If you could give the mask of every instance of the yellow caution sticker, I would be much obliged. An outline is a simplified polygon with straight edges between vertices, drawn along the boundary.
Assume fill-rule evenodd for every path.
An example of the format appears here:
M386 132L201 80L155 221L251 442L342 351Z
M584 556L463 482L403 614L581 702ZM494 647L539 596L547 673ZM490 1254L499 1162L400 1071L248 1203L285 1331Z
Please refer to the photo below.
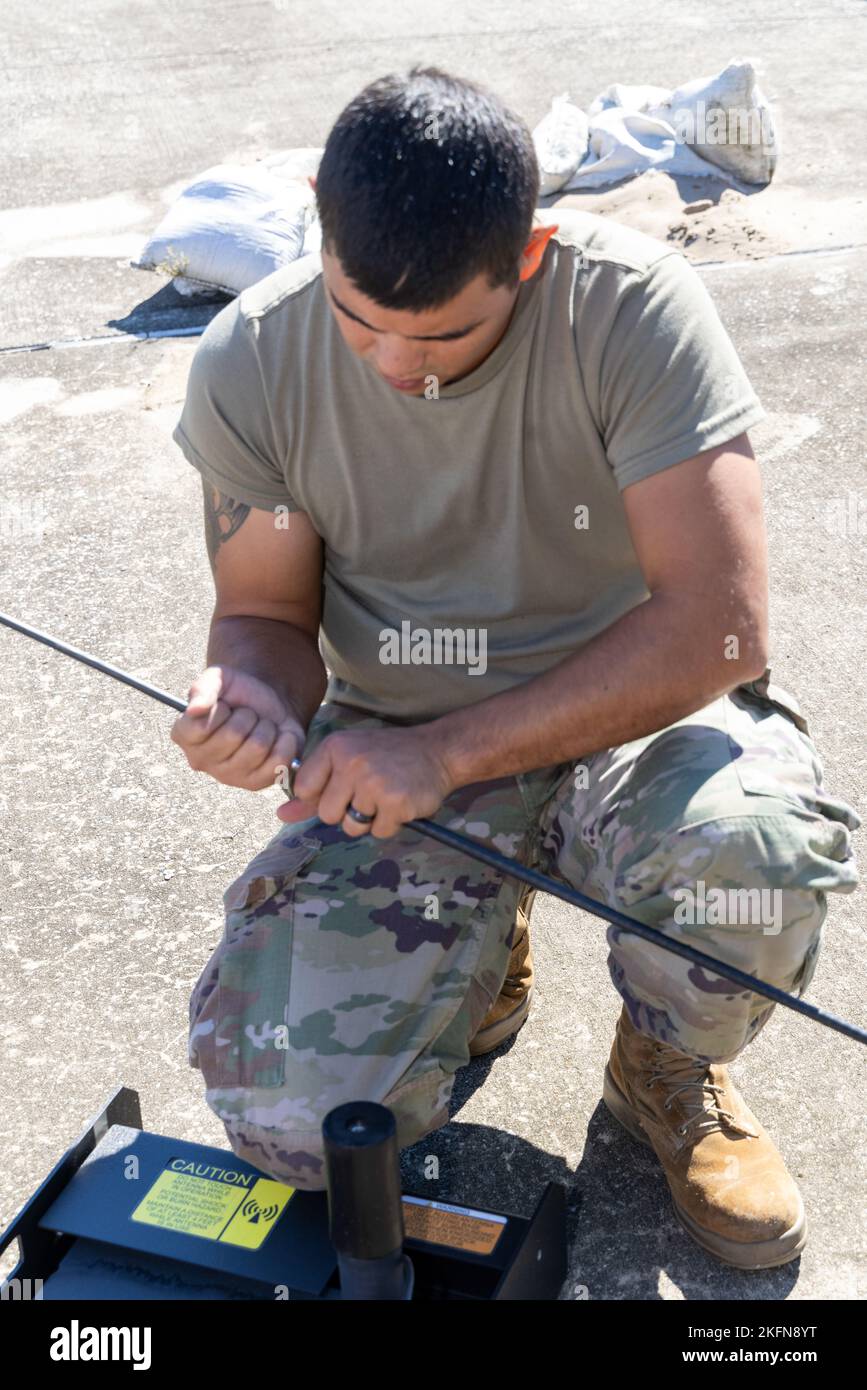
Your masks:
M220 1237L220 1241L250 1249L258 1249L282 1212L295 1190L273 1180L259 1179L248 1196L242 1203Z
M176 1158L169 1162L131 1215L132 1220L178 1232L254 1250L260 1248L296 1190L273 1180L227 1168Z
M507 1223L507 1218L499 1215L404 1195L402 1199L405 1234L410 1237L479 1254L488 1255L493 1251Z

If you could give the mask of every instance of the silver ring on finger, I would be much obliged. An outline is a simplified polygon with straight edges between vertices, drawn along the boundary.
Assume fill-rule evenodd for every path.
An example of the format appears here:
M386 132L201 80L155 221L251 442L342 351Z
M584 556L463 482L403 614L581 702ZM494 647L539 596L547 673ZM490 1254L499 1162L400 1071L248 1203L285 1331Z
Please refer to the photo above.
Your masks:
M360 811L351 804L350 804L346 811L346 815L355 821L360 824L370 824L376 819L376 813L371 814L367 814Z
M295 789L294 791L295 778L302 765L301 760L296 757L291 760L289 767L287 799L291 800L296 798Z

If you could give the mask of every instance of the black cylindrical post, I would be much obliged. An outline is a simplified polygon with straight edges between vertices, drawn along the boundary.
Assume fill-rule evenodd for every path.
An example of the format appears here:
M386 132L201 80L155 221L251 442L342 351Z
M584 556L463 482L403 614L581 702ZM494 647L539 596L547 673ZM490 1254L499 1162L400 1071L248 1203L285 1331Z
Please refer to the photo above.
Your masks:
M413 1274L411 1262L403 1251L403 1221L395 1119L389 1108L372 1102L362 1101L340 1105L327 1114L322 1126L328 1196L330 1237L337 1253L343 1299L409 1300L412 1296Z

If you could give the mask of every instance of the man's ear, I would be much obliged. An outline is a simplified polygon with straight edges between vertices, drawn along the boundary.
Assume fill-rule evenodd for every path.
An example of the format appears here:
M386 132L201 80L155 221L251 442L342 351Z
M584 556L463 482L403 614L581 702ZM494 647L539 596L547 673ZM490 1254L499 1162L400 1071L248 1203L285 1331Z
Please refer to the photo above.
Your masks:
M316 175L309 175L307 180L311 188L315 193L316 183Z
M558 229L558 224L536 227L532 231L529 239L522 253L519 277L521 281L528 280L539 269L545 249L550 238Z

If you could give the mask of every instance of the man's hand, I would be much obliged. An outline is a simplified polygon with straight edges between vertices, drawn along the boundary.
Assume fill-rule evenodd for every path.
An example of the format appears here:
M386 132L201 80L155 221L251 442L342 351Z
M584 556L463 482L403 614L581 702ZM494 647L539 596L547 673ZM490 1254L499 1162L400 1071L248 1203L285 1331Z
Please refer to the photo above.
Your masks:
M369 832L382 840L396 835L403 822L433 814L454 788L429 726L401 729L345 731L326 736L296 775L294 786L296 799L278 808L278 818L290 822L317 816L327 824L340 824L348 836L359 836ZM371 824L359 824L346 814L350 803L359 812L376 815Z
M210 666L196 680L189 689L187 710L175 722L171 730L171 739L180 746L193 770L205 772L226 785L257 791L275 784L280 767L287 767L293 758L299 757L305 741L305 732L298 718L272 687L252 676L228 666Z

